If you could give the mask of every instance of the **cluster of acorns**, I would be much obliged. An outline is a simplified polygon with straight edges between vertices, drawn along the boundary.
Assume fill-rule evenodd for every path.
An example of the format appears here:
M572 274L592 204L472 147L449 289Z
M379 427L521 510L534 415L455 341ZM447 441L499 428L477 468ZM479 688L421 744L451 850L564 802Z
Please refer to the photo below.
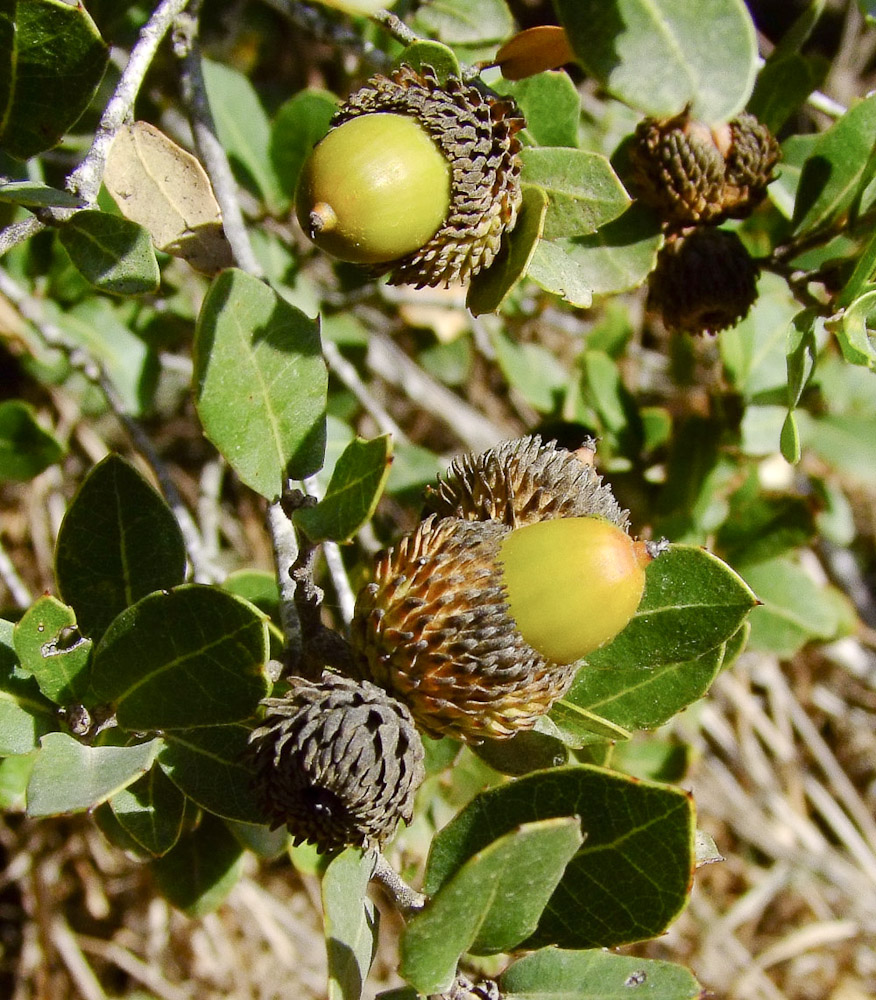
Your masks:
M757 267L737 234L717 227L723 220L748 216L765 195L779 156L779 147L767 128L748 112L714 128L692 119L686 111L662 122L649 118L638 125L629 148L632 171L631 185L636 195L656 210L664 225L667 240L659 255L657 266L649 278L649 308L660 314L667 328L695 333L717 332L732 326L746 316L756 297Z
M356 679L326 672L319 683L293 680L287 697L267 700L266 722L251 737L260 794L275 826L285 825L296 839L312 841L323 853L351 844L379 844L395 830L399 819L410 820L415 792L423 777L423 746L417 730L470 743L506 739L534 726L571 684L581 658L615 638L635 614L644 590L645 568L658 550L650 543L634 541L628 533L628 518L592 466L592 448L572 453L530 436L455 462L439 486L427 492L425 519L392 550L378 558L373 579L358 595L351 632Z

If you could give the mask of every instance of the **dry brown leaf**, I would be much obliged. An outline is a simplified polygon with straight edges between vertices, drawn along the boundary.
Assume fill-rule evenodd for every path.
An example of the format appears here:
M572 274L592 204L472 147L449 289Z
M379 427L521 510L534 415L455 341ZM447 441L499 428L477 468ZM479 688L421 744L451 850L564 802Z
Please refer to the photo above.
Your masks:
M494 63L500 67L503 77L509 80L520 80L546 70L555 69L574 60L574 54L571 48L565 31L562 27L551 25L542 25L525 30L515 35L499 49Z
M232 253L223 230L221 213L205 171L197 159L148 122L137 121L120 129L111 148L104 175L104 184L125 217L147 228L157 249L184 259L199 272L212 275L232 263Z

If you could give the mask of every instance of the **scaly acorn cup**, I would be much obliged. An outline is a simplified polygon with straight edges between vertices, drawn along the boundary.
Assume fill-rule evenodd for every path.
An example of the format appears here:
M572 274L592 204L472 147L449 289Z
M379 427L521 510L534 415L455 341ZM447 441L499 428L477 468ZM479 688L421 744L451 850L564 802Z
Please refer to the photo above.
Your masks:
M390 282L420 287L465 282L492 263L501 245L503 234L514 227L521 202L518 130L525 124L514 103L452 77L441 83L429 66L418 72L403 64L389 76L377 75L340 107L325 138L317 144L301 171L296 197L296 212L302 228L317 245L341 259L366 265L374 275L388 273Z
M649 277L647 307L658 313L667 329L699 334L714 333L734 326L746 316L757 296L758 268L736 233L709 227L703 227L669 238L659 254L656 268Z
M628 525L628 514L616 501L610 488L595 471L590 463L582 460L576 453L560 448L553 442L543 442L537 434L505 442L476 456L466 455L454 460L449 470L436 487L427 487L425 501L426 511L467 520L495 520L512 527L552 518L595 516L606 518L625 530Z
M628 152L633 171L631 186L639 198L654 208L668 227L677 229L696 224L716 224L728 218L745 218L763 198L779 155L779 147L767 128L749 113L742 113L728 123L713 127L692 119L687 111L665 120L646 119L637 126Z
M256 769L256 788L274 828L286 825L295 842L309 841L323 854L349 846L380 846L394 831L400 819L410 822L415 794L424 777L422 742L407 708L377 686L326 672L319 683L293 677L286 697L265 699L266 713L264 724L253 732L250 739L250 755Z
M508 738L533 727L572 683L579 659L612 639L634 615L644 586L644 566L651 554L611 521L589 517L556 518L513 528L494 520L475 521L431 515L378 562L374 581L359 593L350 636L363 674L407 703L418 725L432 735L445 735L469 743Z

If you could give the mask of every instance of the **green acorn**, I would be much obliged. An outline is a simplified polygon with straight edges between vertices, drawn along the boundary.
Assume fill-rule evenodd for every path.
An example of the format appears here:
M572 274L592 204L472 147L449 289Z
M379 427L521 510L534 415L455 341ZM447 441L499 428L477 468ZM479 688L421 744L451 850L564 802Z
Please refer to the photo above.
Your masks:
M377 563L373 582L360 591L350 634L362 674L406 703L418 724L427 732L477 744L485 739L505 739L534 726L571 684L579 659L612 640L634 615L644 588L644 568L653 553L610 520L591 517L554 518L513 528L494 520L475 521L431 515Z
M296 214L303 229L316 244L340 259L367 265L374 275L388 273L391 284L409 283L420 287L465 282L492 263L501 245L503 234L514 227L521 202L518 130L525 124L511 99L500 99L453 76L440 83L431 67L418 72L403 65L389 76L377 75L340 107L325 138L317 145L303 167L296 195Z

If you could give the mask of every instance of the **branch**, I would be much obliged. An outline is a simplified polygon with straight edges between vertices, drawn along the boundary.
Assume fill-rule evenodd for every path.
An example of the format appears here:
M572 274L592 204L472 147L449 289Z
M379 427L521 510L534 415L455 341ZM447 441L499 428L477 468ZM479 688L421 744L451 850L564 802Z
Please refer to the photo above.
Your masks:
M182 60L181 83L183 98L189 109L194 139L198 155L209 177L222 214L223 226L237 264L244 270L256 277L263 277L263 271L253 251L237 195L237 186L226 153L217 136L202 71L202 59L199 38L199 23L201 0L192 0L189 12L178 17L174 31L174 52Z
M381 852L373 849L374 865L370 879L379 882L387 895L402 914L406 916L410 916L423 909L429 898L417 891L407 884L389 863Z
M33 217L14 223L0 231L0 257L20 243L35 235L46 228L46 224Z
M104 111L94 138L85 159L66 179L66 188L80 197L86 207L94 206L100 188L110 147L118 130L130 115L141 85L161 41L174 19L188 4L189 0L162 0L141 32L115 90ZM40 218L29 218L9 226L0 233L0 257L15 246L33 236L50 224L59 224L70 218L77 209L47 209L40 212Z
M292 571L299 557L299 552L296 532L280 501L276 501L269 505L267 512L267 525L273 548L277 577L280 594L279 610L281 627L284 635L289 656L294 659L300 659L302 650L301 626L296 605L296 582L292 576Z
M83 162L69 176L66 183L67 189L80 196L87 205L93 205L96 201L102 179L109 150L117 132L131 114L133 106L145 76L153 60L159 44L175 19L186 7L190 0L162 0L142 29L114 93L104 111L91 146Z

